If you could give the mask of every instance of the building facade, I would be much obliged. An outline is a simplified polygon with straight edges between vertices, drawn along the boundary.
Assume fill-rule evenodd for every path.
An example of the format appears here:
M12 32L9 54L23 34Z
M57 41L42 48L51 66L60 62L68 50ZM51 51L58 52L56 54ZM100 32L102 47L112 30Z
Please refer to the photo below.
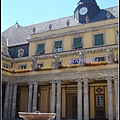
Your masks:
M118 14L118 6L104 9L100 9L95 0L80 0L74 12L74 16L71 16L50 21L46 22L23 27L17 23L2 33L2 103L2 118L4 119L19 118L18 112L34 112L37 110L43 113L56 113L56 120L66 119L89 120L118 120L118 82L119 84L118 75L118 64L119 58L118 51L119 47Z

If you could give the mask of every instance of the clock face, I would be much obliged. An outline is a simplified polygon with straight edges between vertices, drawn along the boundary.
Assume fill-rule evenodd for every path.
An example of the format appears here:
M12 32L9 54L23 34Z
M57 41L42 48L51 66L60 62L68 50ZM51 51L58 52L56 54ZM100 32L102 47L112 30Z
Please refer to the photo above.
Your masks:
M85 15L88 11L89 10L85 7L82 7L79 12L80 12L80 15Z

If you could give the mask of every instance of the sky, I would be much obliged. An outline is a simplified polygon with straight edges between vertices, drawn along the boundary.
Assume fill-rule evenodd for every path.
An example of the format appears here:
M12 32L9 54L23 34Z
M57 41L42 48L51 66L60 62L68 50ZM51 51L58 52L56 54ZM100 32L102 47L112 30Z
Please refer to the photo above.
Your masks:
M18 24L24 27L24 26L28 26L30 25L48 21L65 17L69 16L74 15L74 11L77 6L77 2L78 4L79 0L2 0L1 3L1 32L5 31L6 30L10 27L13 26L18 20ZM109 7L118 6L119 3L118 0L96 0L97 4L99 5L100 9L109 8Z

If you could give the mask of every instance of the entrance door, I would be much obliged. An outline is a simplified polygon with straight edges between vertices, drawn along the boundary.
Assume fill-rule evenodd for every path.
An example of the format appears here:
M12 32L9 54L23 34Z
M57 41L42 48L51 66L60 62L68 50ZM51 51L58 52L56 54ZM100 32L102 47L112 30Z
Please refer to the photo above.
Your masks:
M104 106L105 102L104 95L100 94L99 95L95 95L95 116L97 120L103 120L105 117L105 104Z
M67 109L67 113L66 111L67 115L67 119L77 119L77 94L75 93L67 93L66 97L67 97L66 101Z

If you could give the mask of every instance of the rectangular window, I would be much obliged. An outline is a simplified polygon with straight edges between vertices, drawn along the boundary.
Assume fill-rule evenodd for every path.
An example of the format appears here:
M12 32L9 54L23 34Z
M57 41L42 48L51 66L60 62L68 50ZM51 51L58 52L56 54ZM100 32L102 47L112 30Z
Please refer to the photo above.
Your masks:
M95 61L101 62L99 61L105 61L105 57L95 57Z
M62 41L55 41L54 50L54 52L62 52L63 51L62 48Z
M3 64L3 67L6 68L10 69L10 65L6 64Z
M38 63L37 66L37 68L42 68L43 67L43 63Z
M101 106L101 108L104 104L104 96L102 95L96 95L96 106Z
M74 38L73 49L78 49L82 48L82 37L78 38Z
M44 54L44 44L38 44L36 54L40 55L38 54Z
M104 41L103 34L96 34L98 35L94 35L94 46L104 45Z
M21 70L23 70L27 68L27 65L19 65L19 67L17 67Z
M116 31L116 40L119 45L119 31Z

